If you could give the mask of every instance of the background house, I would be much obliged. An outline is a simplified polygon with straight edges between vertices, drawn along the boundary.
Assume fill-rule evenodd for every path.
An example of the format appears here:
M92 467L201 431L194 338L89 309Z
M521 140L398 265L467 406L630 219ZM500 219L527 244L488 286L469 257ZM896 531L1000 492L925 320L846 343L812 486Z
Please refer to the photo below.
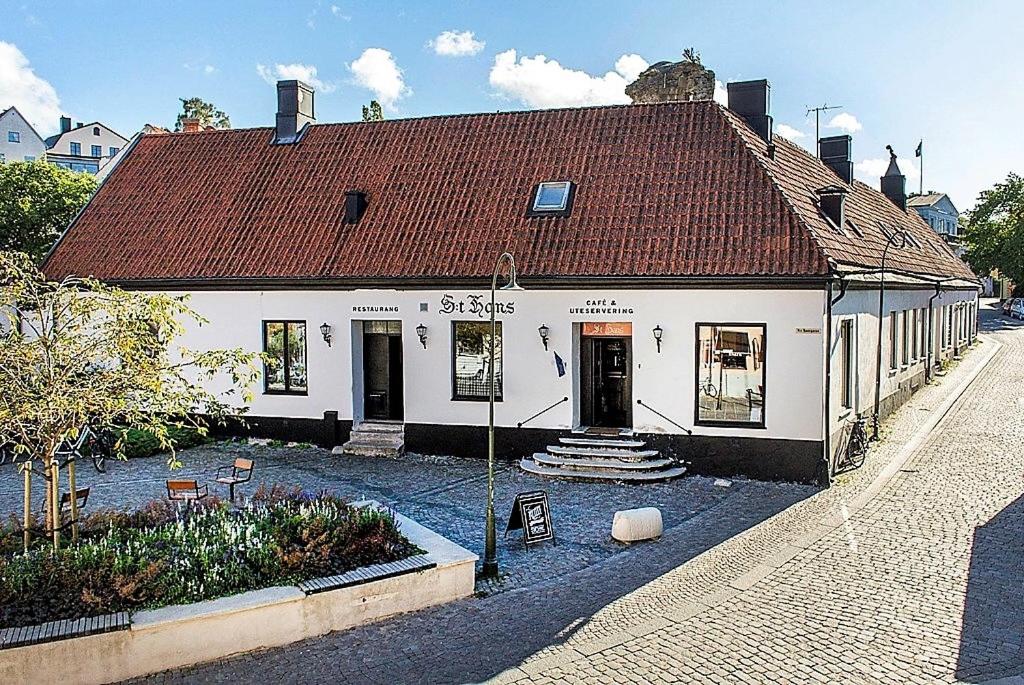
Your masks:
M44 157L46 150L46 146L43 140L32 126L13 105L0 113L0 163L19 161L33 161Z
M128 143L127 139L100 122L85 124L79 122L72 128L70 117L60 117L60 133L46 139L47 159L57 166L75 171L96 174Z

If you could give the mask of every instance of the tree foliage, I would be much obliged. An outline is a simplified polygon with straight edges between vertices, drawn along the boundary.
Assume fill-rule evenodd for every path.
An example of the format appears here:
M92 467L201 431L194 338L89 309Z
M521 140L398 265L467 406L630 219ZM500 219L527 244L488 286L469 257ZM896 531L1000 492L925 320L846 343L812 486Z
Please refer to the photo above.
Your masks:
M975 272L984 275L996 269L1004 276L1013 281L1019 294L1024 284L1024 178L1011 172L1004 182L996 184L992 189L982 192L977 205L968 213L964 232L962 237L967 249L966 257Z
M182 106L182 112L178 114L175 125L174 130L179 132L183 130L183 122L187 119L197 119L202 128L213 127L219 129L227 129L231 128L230 118L226 113L198 97L194 97L186 99L180 99Z
M383 121L384 117L382 108L379 102L375 100L371 100L369 104L362 107L362 121L366 122L377 121Z
M35 263L39 263L58 237L88 201L96 187L96 180L91 174L72 172L41 160L31 162L16 162L0 165L0 250L26 252Z
M204 433L208 428L198 415L220 418L244 410L229 405L232 400L251 401L259 355L238 349L195 351L175 341L185 332L185 321L204 322L187 304L187 297L159 293L122 290L91 279L68 278L60 282L49 282L24 254L0 252L0 441L26 470L37 467L47 481L47 514L58 511L55 454L62 443L75 440L84 425L109 429L121 437L114 446L115 456L123 457L127 430L143 430L153 435L163 448L171 450L170 462L178 464L168 432L174 427L191 426Z

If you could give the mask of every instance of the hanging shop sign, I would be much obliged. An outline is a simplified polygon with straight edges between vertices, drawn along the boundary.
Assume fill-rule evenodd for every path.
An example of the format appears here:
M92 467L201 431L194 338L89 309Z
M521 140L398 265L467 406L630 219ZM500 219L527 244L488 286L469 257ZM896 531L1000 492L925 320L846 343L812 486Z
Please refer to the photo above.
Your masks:
M524 541L527 546L541 542L554 539L553 526L546 491L531 491L517 494L512 509L506 528L505 535L512 531L523 529Z
M568 313L574 315L631 315L635 312L632 307L619 304L616 299L610 298L598 298L585 300L584 306L570 307Z
M489 298L482 294L470 294L462 298L457 298L449 293L441 296L439 312L442 315L460 315L465 314L474 315L481 319L490 316L491 310L491 304ZM495 302L495 315L509 315L515 313L516 302Z
M582 336L597 337L627 337L632 335L632 322L583 322L581 329Z
M399 313L399 305L352 305L352 313Z

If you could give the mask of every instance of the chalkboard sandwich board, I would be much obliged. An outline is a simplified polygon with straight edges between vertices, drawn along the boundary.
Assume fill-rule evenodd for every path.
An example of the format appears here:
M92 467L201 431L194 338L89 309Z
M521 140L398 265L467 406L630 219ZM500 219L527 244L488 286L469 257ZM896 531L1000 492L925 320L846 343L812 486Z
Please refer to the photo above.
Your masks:
M517 494L512 509L506 529L505 535L514 530L523 529L524 541L527 546L545 541L554 539L553 527L546 491L531 491Z

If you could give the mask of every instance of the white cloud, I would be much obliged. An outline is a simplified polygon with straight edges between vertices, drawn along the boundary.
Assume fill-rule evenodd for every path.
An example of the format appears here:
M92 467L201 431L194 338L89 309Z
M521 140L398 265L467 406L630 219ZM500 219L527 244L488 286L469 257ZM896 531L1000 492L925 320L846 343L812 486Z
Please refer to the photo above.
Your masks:
M212 74L216 72L216 67L210 64L208 64L203 67L204 74Z
M349 15L345 14L343 9L339 6L335 4L331 4L330 9L331 13L336 17L345 21L351 21L352 17Z
M854 168L856 177L865 183L875 188L879 188L879 178L886 173L889 163L889 157L865 159L855 163ZM901 172L905 175L907 180L908 192L915 187L919 177L919 169L913 157L905 157L896 159Z
M775 127L774 131L784 138L791 141L806 137L805 133L795 128L783 123L779 123Z
M314 66L297 63L291 64L277 64L268 67L262 64L256 64L256 70L260 77L270 84L274 84L278 81L295 79L303 81L317 90L324 92L330 92L335 89L335 85L320 80L317 75L319 70Z
M855 116L846 112L843 112L831 118L825 126L827 128L838 129L848 134L854 133L862 129L862 126Z
M61 111L59 97L51 84L35 74L26 56L12 43L0 41L0 110L13 106L45 137L45 132L55 130Z
M376 99L386 108L393 109L397 101L412 94L411 89L405 84L402 71L398 66L391 52L381 48L368 48L353 62L348 67L354 77L356 84L368 89L374 93Z
M441 33L426 44L438 55L454 57L475 55L485 48L485 42L476 39L472 31L466 31L458 32L449 30Z
M728 106L728 98L727 89L721 81L716 79L714 88L713 99L716 102L724 106Z
M497 54L490 72L489 82L501 95L518 100L527 106L539 108L566 107L617 104L628 104L630 99L625 93L625 87L637 77L648 65L639 55L631 54L622 56L615 62L615 70L597 76L564 67L558 62L541 54L531 57L524 56L518 59L515 48Z

